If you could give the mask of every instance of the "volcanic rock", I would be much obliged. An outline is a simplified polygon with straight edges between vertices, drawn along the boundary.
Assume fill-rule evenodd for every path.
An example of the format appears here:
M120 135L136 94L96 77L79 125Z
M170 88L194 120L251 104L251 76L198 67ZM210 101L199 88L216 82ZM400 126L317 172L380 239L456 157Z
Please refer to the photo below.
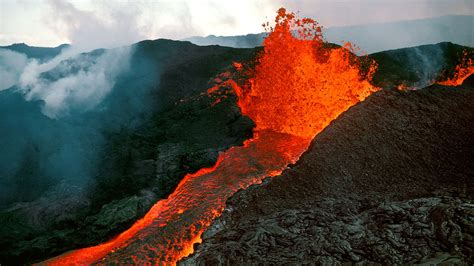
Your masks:
M214 164L219 152L242 143L252 136L253 121L242 116L233 95L229 95L213 106L216 99L206 94L209 84L214 82L214 76L229 68L233 60L247 60L254 57L255 50L220 47L200 47L187 42L163 40L137 42L133 47L134 51L131 62L132 69L118 80L111 94L103 103L105 111L86 115L81 125L98 124L110 126L101 132L106 140L100 152L99 167L90 185L80 188L62 184L49 188L48 192L43 194L40 187L28 180L42 180L43 176L33 166L37 155L33 146L31 156L24 163L24 170L17 180L26 180L22 186L39 193L39 197L14 203L0 210L0 264L26 264L43 260L71 249L98 244L108 240L129 227L146 213L155 202L169 195L185 175ZM3 90L0 94L2 101L2 113L30 126L33 120L44 133L61 131L60 120L51 120L41 114L39 104L25 101L22 96ZM134 100L140 102L142 113L126 112ZM98 50L82 56L93 56L104 51ZM22 112L9 110L17 110L19 105L24 106ZM64 123L75 123L73 119Z
M26 102L21 95L5 90L0 93L1 112L21 126L41 128L46 135L61 131L71 123L83 125L105 124L103 135L106 140L91 187L79 188L63 184L50 187L49 178L41 173L37 147L31 143L21 172L12 178L22 189L20 201L0 210L0 263L18 264L39 261L72 249L96 244L106 241L127 228L146 213L156 201L169 195L185 175L214 164L218 153L241 143L251 137L253 122L242 116L235 102L235 96L230 94L218 101L204 93L215 77L234 61L250 61L260 49L237 49L215 46L199 47L187 42L165 40L141 41L134 45L130 71L118 79L116 85L102 105L109 107L97 112L63 122L47 118L40 113L41 102ZM274 208L281 203L280 211L288 207L289 214L281 222L283 227L296 226L299 221L299 211L295 208L306 197L310 203L328 193L339 200L355 195L352 189L353 179L361 180L358 189L367 192L365 202L374 202L368 207L376 207L379 199L385 196L386 190L374 196L370 191L376 185L394 184L388 191L402 184L392 181L406 174L416 176L427 183L432 175L453 173L458 178L452 162L458 161L461 168L466 167L455 151L446 155L446 150L437 153L403 151L410 145L416 151L427 145L445 147L462 138L456 128L439 136L435 128L458 123L467 124L465 117L471 110L459 109L460 115L444 114L445 104L456 104L451 100L441 101L442 96L426 93L385 91L360 104L372 112L362 110L359 124L346 123L344 128L328 129L316 143L327 151L312 162L301 163L315 168L301 170L301 184L291 188L294 184L283 181L283 187L291 185L289 191L274 188L279 200L270 195L262 207L249 203L249 207L268 212L278 212ZM380 64L375 83L383 87L418 83L419 65L410 65L406 58L414 53L409 48L394 52L379 53L373 56ZM453 70L454 59L465 47L448 44L439 44L448 66ZM283 228L279 226L270 226L259 235L282 233ZM290 239L280 239L269 242L274 246L283 245L292 246L294 242ZM427 136L423 134L433 134L435 143L417 142ZM400 114L398 108L407 108L417 117L413 121L406 112ZM427 50L429 59L438 55L429 51L438 50L428 46L417 50ZM462 155L472 142L459 144L459 151ZM53 70L44 74L52 79L63 72ZM395 126L384 120L378 125L378 119L394 117ZM140 113L130 112L135 103L143 108ZM422 116L431 117L437 113L445 116L425 121ZM97 50L81 56L94 56L105 51ZM232 231L232 238L240 239L241 231ZM434 182L433 186L445 191L444 184ZM416 192L430 189L421 186L411 189ZM336 142L326 145L334 135L340 139ZM284 199L300 193L300 197L290 200ZM377 175L377 179L367 179L368 174ZM425 172L433 164L440 167ZM314 181L303 179L314 176L319 177ZM339 249L348 249L345 242ZM404 142L406 138L413 138L410 143ZM378 155L385 164L379 165ZM399 131L391 133L390 127ZM314 233L322 229L314 227ZM355 112L363 107L354 107ZM365 193L358 192L357 198ZM249 212L249 218L256 213ZM405 100L413 96L413 101ZM468 192L460 192L461 197Z
M463 46L448 42L425 45L386 51L371 54L367 57L376 61L378 65L377 71L374 75L373 82L377 87L390 88L402 85L408 87L414 87L421 88L430 85L437 80L441 81L453 75L455 68L463 58L463 53L469 53L472 60L474 48Z
M472 77L459 87L450 87L435 85L415 91L382 90L344 113L314 139L311 146L298 162L280 176L266 179L263 183L238 192L228 200L226 210L202 236L203 242L195 247L196 252L179 263L186 265L268 263L272 264L311 263L329 264L358 263L402 264L411 263L473 263L474 175L474 88L469 84Z

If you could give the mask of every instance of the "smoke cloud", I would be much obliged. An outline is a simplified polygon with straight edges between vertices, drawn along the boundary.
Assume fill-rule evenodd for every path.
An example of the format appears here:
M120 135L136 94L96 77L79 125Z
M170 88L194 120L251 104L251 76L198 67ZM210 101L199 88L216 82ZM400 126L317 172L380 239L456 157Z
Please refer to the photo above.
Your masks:
M137 22L141 14L140 9L132 7L120 8L120 5L113 7L99 9L95 12L81 10L69 2L61 0L49 0L50 11L48 15L55 15L46 17L46 22L50 27L66 36L74 47L84 50L89 50L99 48L110 48L124 45L128 45L139 40L145 39L141 29Z
M101 2L94 2L89 4L89 10L78 8L74 1L58 0L49 0L50 9L46 16L47 25L64 38L69 39L72 45L84 47L95 48L101 47L105 48L130 44L141 40L162 38L179 39L195 35L222 34L227 35L233 33L238 29L240 34L261 31L261 24L266 16L274 16L279 4L269 0L260 1L244 0L235 2L215 0L199 1L171 1L167 0L145 1L117 1L112 5Z
M439 46L433 46L429 49L418 47L413 48L413 52L416 56L410 56L409 59L410 66L416 71L417 76L420 80L414 86L418 88L422 88L426 86L431 85L438 76L440 72L445 65L445 57L443 49Z
M140 12L134 8L122 9L118 7L110 9L106 12L93 12L80 10L70 2L59 0L49 0L50 13L46 20L52 29L65 34L72 44L69 48L63 49L59 55L45 63L35 59L28 59L25 55L0 48L0 91L16 85L27 100L44 100L43 113L51 118L58 118L76 111L87 111L97 106L112 89L117 76L127 70L131 52L131 48L127 47L112 49L90 54L81 54L99 48L109 48L130 43L138 39L145 38L141 34L137 22Z
M266 21L273 21L277 9L283 6L294 12L299 12L301 16L314 18L326 27L350 26L408 20L431 18L449 15L474 15L473 0L355 0L351 1L315 0L247 0L233 1L211 0L182 0L178 1L162 0L147 1L113 0L104 1L82 0L46 0L48 4L38 1L17 1L2 2L1 30L0 43L7 44L26 41L30 44L52 46L65 42L97 48L124 45L146 39L166 38L179 39L195 36L220 35L228 36L262 32L261 24Z
M27 57L23 54L18 53L5 49L0 49L0 91L11 87L17 84L24 69L27 64Z
M45 193L71 187L83 188L94 180L104 143L104 131L110 130L108 125L116 125L117 120L111 121L111 114L117 113L116 109L111 110L106 106L99 107L116 86L117 80L121 74L128 72L133 48L126 47L107 50L96 50L92 52L78 54L73 50L66 51L44 64L34 59L28 61L25 56L14 53L1 53L21 73L10 71L11 81L8 86L16 82L16 86L0 92L0 128L2 135L0 142L2 149L0 156L0 208L13 202L33 200Z
M27 57L26 55L0 48L0 129L2 136L0 143L2 150L0 154L0 208L8 206L13 203L33 201L44 195L73 187L83 189L94 182L105 141L104 132L113 130L110 125L119 127L126 123L115 118L121 114L113 107L103 106L104 102L113 91L120 76L130 71L130 61L134 51L131 46L107 49L92 49L104 47L108 48L127 43L141 36L134 33L136 27L128 24L128 13L120 12L111 12L112 19L106 20L101 19L101 14L78 10L74 5L64 1L52 0L49 4L56 15L50 17L58 22L56 30L65 32L72 43L71 47L62 50L59 55L47 61ZM139 110L129 110L129 117Z
M117 76L125 71L129 68L130 48L126 48L118 48L110 50L106 50L100 55L96 57L93 53L89 54L81 54L64 60L60 60L68 55L61 55L51 61L44 64L39 64L35 59L27 65L20 78L20 89L24 94L27 100L44 100L43 113L52 118L56 118L75 112L84 112L90 110L99 104L110 91L114 85ZM48 70L47 75L41 74Z

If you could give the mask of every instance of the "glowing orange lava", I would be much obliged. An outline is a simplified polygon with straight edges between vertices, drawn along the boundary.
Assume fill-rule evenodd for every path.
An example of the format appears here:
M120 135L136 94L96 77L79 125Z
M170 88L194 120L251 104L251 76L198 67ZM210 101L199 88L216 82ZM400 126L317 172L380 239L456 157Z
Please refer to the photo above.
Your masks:
M255 77L250 80L250 85L243 87L241 91L237 91L239 98L239 105L243 113L251 117L257 124L256 130L270 129L311 139L341 113L351 106L368 96L374 89L367 79L361 77L359 63L356 57L351 54L350 43L343 47L330 49L322 38L321 29L316 22L310 19L296 19L293 13L287 13L285 9L280 9L275 20L276 24L271 33L264 41L264 51L259 57L255 72ZM375 69L373 65L367 76L371 77ZM292 33L296 30L301 37L296 39Z
M265 41L263 52L259 55L255 68L238 63L233 64L239 74L248 78L241 82L238 78L222 82L221 86L231 87L237 94L242 113L252 118L256 123L254 138L245 142L242 147L234 147L221 154L214 167L202 169L196 173L186 175L172 194L167 198L154 205L144 218L136 222L131 228L107 243L88 248L76 250L46 261L45 264L60 265L102 263L140 264L151 263L174 263L193 252L193 244L199 242L201 234L224 209L226 199L238 190L260 182L264 177L278 175L290 164L296 162L301 154L306 150L313 137L326 127L336 117L353 105L362 100L375 90L368 82L375 68L368 73L361 75L357 58L351 55L349 47L331 48L322 40L320 27L312 19L297 19L293 13L287 13L285 9L280 9L276 18L276 24ZM209 89L208 93L218 93L219 86ZM292 35L296 31L299 37Z
M474 74L474 65L473 54L468 52L469 51L464 51L462 61L456 66L455 71L453 77L448 79L447 80L438 82L438 84L450 86L457 86L462 85L462 84L466 78L473 74Z

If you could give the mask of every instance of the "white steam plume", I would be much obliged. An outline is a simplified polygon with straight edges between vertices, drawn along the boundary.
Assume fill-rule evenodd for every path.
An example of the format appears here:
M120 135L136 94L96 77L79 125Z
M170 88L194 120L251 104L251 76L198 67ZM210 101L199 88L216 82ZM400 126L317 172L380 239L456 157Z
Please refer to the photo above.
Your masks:
M115 84L115 80L119 74L128 69L131 48L126 47L107 50L97 57L89 54L81 54L66 60L59 61L63 56L59 56L51 61L44 64L39 64L35 59L28 64L20 78L20 90L24 93L27 100L42 100L46 103L43 107L43 113L52 118L59 118L74 112L81 112L90 110L99 104L107 95ZM41 75L46 71L48 71L49 76Z
M62 0L50 0L49 4L51 11L46 19L46 21L50 27L66 36L74 47L78 47L82 50L90 50L98 48L107 48L128 45L139 40L145 39L140 27L137 22L141 14L140 10L131 6L127 6L127 8L122 8L111 6L97 10L93 12L78 9L72 3Z
M11 87L17 84L24 69L27 64L27 57L23 54L15 52L5 49L0 49L0 91Z
M43 108L43 113L52 118L59 118L74 112L80 112L90 110L99 104L114 86L116 77L123 71L127 70L131 52L131 48L118 48L107 50L97 57L80 53L89 51L98 48L109 48L130 43L143 37L137 27L136 21L139 14L136 10L121 11L117 9L111 9L106 15L77 9L72 3L61 0L50 0L49 2L52 13L48 22L54 29L64 32L71 43L71 47L65 49L57 56L51 60L44 63L32 59L24 66L21 75L16 76L20 91L24 93L26 100L43 100L45 104Z

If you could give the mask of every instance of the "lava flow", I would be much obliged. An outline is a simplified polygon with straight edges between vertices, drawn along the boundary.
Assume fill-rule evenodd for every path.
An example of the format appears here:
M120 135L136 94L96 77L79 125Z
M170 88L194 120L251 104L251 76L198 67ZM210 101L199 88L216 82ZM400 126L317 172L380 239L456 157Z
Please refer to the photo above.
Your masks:
M464 51L463 56L460 63L456 66L453 77L450 78L444 81L438 82L438 84L450 86L458 86L462 84L466 78L473 74L474 74L474 67L473 52L469 53L468 51Z
M234 64L240 74L247 77L244 81L228 80L221 86L230 86L238 96L238 103L243 113L253 119L256 124L254 138L247 141L240 147L234 147L219 155L216 165L185 176L176 189L169 197L156 203L143 219L138 221L129 229L107 243L92 247L76 250L46 261L46 264L132 263L136 264L155 263L174 263L193 252L193 244L199 242L201 234L224 209L226 199L238 190L260 182L263 178L280 174L289 164L295 163L308 146L314 136L320 132L335 118L350 107L363 99L376 90L369 82L375 68L365 73L360 68L358 58L353 55L348 47L332 47L323 40L320 28L316 22L310 19L297 19L293 13L289 13L283 8L278 11L275 23L264 43L264 49L258 57L254 68L240 64ZM209 91L214 92L217 88Z

